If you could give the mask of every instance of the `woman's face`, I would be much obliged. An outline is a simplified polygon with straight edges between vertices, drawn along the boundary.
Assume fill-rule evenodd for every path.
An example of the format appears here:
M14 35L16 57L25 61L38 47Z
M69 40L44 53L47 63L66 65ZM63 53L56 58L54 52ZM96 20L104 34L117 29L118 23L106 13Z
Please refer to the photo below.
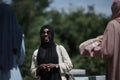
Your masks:
M41 37L44 42L49 42L51 38L51 31L47 28L45 28L41 33Z

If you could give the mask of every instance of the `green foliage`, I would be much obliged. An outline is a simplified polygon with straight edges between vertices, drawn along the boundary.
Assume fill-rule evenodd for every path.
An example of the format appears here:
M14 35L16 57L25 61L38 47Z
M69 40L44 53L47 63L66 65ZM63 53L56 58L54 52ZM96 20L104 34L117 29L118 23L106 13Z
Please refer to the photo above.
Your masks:
M48 12L44 10L49 6L49 4L53 1L47 0L14 0L13 7L16 13L17 17L25 35L26 54L25 61L23 65L21 66L20 67L24 80L34 80L34 79L31 75L30 69L32 56L34 50L39 47L40 41L39 34L39 30L41 26L45 24L49 24L53 26L55 30L55 42L59 44L62 44L67 50L72 60L75 69L76 68L86 69L87 75L95 75L104 74L105 69L104 62L102 59L86 57L81 56L79 53L79 45L83 42L91 38L93 38L99 35L102 35L104 31L106 25L110 17L106 17L105 15L101 14L95 14L94 7L90 6L87 8L89 9L88 12L84 12L84 8L80 8L75 11L70 10L69 14L63 11L64 12L59 12L56 10L52 10Z

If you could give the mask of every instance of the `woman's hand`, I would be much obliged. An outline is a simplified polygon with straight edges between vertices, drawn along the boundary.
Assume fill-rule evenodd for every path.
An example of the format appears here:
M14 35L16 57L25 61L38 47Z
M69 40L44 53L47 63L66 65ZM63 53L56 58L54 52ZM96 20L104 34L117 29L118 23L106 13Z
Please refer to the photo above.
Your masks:
M46 65L47 70L49 71L54 68L55 68L56 65L51 63L50 63Z
M101 36L97 36L96 39L100 40L101 42L103 38L103 35L99 35Z
M48 64L42 64L38 66L36 72L37 75L41 75L39 74L43 71L47 71L46 68L47 70L46 65Z
M57 64L48 63L50 64L43 64L39 65L37 69L39 70L43 69L41 70L49 71L57 66L55 65Z
M40 67L38 68L42 69L46 69L47 64L42 64L38 66Z

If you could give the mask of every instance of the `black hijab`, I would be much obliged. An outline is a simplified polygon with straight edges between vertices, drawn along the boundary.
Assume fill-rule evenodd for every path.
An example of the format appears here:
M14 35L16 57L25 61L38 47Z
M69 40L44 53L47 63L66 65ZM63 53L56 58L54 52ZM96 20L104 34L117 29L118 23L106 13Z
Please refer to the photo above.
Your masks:
M58 64L58 57L56 49L56 46L54 40L54 32L53 28L48 25L44 25L41 29L40 31L40 35L41 35L42 31L47 28L50 32L51 33L51 37L49 42L44 42L41 36L40 36L41 40L41 43L38 51L37 58L37 63L38 65L43 64L47 64L51 63L54 64ZM42 70L40 74L41 78L41 80L61 80L60 74L58 69L56 68L51 69L53 70L48 71Z
M14 12L10 6L4 3L0 3L0 70L7 71L11 69L12 67L13 69L13 55L16 54L14 55L19 55L21 46L22 36L22 32L20 27L18 23L15 15Z
M40 34L41 42L38 52L37 61L38 65L41 64L42 64L45 63L43 64L48 63L56 63L57 65L58 61L58 58L56 50L56 46L54 40L54 31L52 27L48 25L46 25L42 26L42 28L40 30ZM51 37L49 42L44 42L44 41L41 36L43 30L47 28L50 32L51 33Z

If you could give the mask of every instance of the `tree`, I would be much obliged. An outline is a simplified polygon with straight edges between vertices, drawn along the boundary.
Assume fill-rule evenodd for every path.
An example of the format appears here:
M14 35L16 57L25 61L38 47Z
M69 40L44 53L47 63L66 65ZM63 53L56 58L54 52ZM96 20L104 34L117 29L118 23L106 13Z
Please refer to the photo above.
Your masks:
M39 44L39 37L38 35L40 23L38 22L42 22L46 21L44 19L45 16L44 15L46 14L45 10L49 5L52 1L53 0L13 0L12 6L15 11L17 17L19 21L21 27L22 27L25 37L26 54L26 55L24 64L20 67L24 80L33 80L33 77L31 76L30 69L32 54L35 49ZM42 26L42 23L41 24Z
M65 46L72 60L75 69L76 68L82 68L86 69L87 73L87 75L104 74L104 64L103 60L99 59L93 58L84 57L79 55L79 48L78 50L79 44L88 39L93 38L99 35L103 34L103 32L108 21L109 19L110 21L110 17L106 17L105 15L101 14L95 14L94 7L90 6L88 8L88 12L84 12L84 8L80 8L75 10L75 11L70 10L69 13L66 13L64 9L63 10L62 12L56 11L58 10L45 11L45 9L49 6L52 1L48 0L14 0L13 4L12 5L15 11L20 24L24 32L25 36L26 52L26 56L24 64L20 67L24 80L33 80L33 78L30 73L30 69L32 56L34 50L39 47L40 42L39 35L39 30L41 26L45 24L49 24L54 27L55 31L55 42L59 43ZM87 64L84 64L85 63Z

